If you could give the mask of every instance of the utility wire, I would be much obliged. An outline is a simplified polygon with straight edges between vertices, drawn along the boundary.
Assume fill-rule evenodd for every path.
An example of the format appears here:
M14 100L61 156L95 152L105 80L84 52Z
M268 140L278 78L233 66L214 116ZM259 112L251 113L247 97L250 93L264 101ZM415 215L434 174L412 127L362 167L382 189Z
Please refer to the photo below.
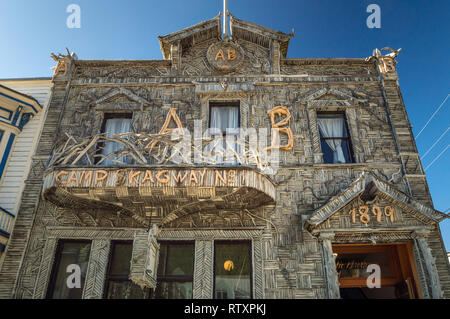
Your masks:
M450 95L449 93L447 96L438 108L432 115L425 125L417 135L416 138L417 139L423 131L428 125L430 122L434 117L440 109L445 103Z
M439 159L441 155L445 153L448 148L449 148L450 144L449 144L430 164L425 168L425 172L429 167L431 167L433 163Z
M426 156L434 147L442 138L442 137L446 135L446 134L450 129L450 127L447 128L447 129L437 140L427 151L422 157L421 155L421 159L424 159Z

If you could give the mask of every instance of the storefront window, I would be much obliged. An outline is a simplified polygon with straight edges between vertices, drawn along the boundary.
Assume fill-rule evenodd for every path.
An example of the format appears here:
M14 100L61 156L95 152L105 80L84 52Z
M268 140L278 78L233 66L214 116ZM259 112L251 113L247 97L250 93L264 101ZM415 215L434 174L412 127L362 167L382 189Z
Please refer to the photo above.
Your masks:
M251 242L215 242L215 270L214 283L215 281L214 296L217 299L250 299L252 294L251 293Z
M150 290L148 289L142 289L130 280L129 280L131 257L132 259L132 242L112 242L112 253L110 259L106 281L105 286L105 294L107 299L144 299L149 298Z
M81 299L87 270L90 253L91 243L87 242L60 241L58 246L48 292L47 298L52 299ZM75 273L73 270L67 272L69 265L76 265L80 267L81 273L80 288L69 288L67 282L69 276Z
M194 247L194 243L161 243L159 261L157 286L155 292L155 298L160 299L192 299L193 276L194 262L194 256L195 252Z

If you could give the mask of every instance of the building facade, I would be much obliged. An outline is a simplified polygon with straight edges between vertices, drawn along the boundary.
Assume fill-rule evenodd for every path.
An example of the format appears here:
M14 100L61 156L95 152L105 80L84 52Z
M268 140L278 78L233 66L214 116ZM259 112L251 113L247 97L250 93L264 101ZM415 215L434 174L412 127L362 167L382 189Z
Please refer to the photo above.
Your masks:
M45 114L45 107L49 97L51 82L51 78L39 78L35 79L26 79L0 80L0 152L1 156L0 173L0 270L4 254L14 223L19 207L26 179L31 168L32 156L36 149Z
M0 278L0 298L348 298L450 298L450 270L439 226L446 215L434 209L400 90L395 66L398 50L383 56L378 49L367 59L287 59L288 44L293 35L275 31L230 16L230 38L222 38L220 15L191 27L159 38L164 60L138 61L78 60L75 55L59 55L47 115L32 164ZM70 288L65 279L78 272L82 288ZM367 278L378 270L381 288L369 288Z

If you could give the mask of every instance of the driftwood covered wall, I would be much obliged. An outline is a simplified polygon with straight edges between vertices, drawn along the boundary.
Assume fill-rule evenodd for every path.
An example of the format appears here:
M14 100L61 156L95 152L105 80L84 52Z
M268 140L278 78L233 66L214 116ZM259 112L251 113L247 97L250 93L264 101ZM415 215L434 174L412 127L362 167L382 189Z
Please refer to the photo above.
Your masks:
M46 249L52 251L46 240L55 234L54 228L87 230L79 236L96 239L99 231L110 231L110 235L100 238L132 238L134 229L145 228L140 220L123 214L120 218L102 208L87 210L61 208L41 197L42 187L48 164L55 150L66 142L68 134L79 140L100 133L105 113L132 112L132 132L154 134L159 132L170 109L175 108L183 127L193 131L195 120L202 120L205 128L208 117L208 101L240 100L241 126L257 128L272 128L268 111L277 106L285 106L291 114L290 127L293 133L293 149L280 151L280 167L276 175L270 177L276 188L275 203L255 210L252 215L242 211L228 211L192 214L167 224L166 228L185 232L222 228L240 230L253 228L261 230L258 240L253 243L258 260L258 297L273 298L332 298L324 253L327 246L303 226L314 211L342 192L365 171L370 171L379 178L425 205L432 207L431 198L415 144L395 73L384 74L379 71L376 61L360 59L287 59L280 50L286 47L286 37L263 32L257 37L242 27L235 32L235 43L241 47L245 55L238 68L227 72L217 71L208 61L206 54L209 47L218 41L214 25L199 35L195 29L186 29L184 39L162 38L162 48L171 47L171 56L159 61L97 61L69 60L67 74L55 74L52 97L43 130L26 185L21 206L0 275L0 298L40 298L38 291L43 283L37 281L47 270L42 267ZM316 118L316 111L345 111L350 133L356 162L352 164L323 164ZM449 268L438 224L426 221L431 230L427 238L445 297L450 298L450 283ZM156 211L152 217L154 222L165 217L170 211ZM201 282L201 277L212 275L196 269L196 281ZM212 243L204 238L197 248L206 247ZM203 298L208 296L194 289L194 296ZM402 221L416 220L404 213ZM144 220L149 218L143 211L139 213ZM379 241L392 242L392 236ZM340 223L336 218L326 223ZM281 142L286 143L286 136L282 134Z

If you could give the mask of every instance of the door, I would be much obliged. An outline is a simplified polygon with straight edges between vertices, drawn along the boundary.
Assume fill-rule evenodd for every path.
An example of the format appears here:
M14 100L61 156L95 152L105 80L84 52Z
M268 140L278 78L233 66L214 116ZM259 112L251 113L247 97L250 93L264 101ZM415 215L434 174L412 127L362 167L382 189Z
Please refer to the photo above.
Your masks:
M333 251L335 258L339 281L341 298L346 299L413 299L422 297L418 281L411 245L407 244L347 245L333 245ZM374 269L379 266L380 287L369 288L368 277L374 278Z

